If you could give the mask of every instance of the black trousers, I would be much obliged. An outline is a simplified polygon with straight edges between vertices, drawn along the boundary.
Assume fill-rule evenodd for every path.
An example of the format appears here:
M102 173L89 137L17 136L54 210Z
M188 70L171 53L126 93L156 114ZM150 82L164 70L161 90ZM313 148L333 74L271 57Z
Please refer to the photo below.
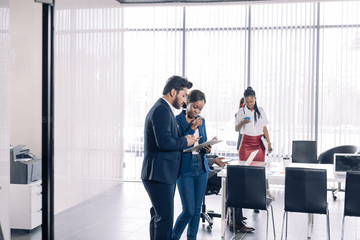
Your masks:
M242 208L236 208L235 211L235 222L237 223L242 221L243 219L243 217Z
M239 222L243 221L243 217L242 208L235 208L235 223L241 223ZM230 216L229 216L232 221L232 212ZM226 205L226 209L228 209L227 207Z
M159 182L148 180L143 180L143 184L150 198L152 205L150 209L151 220L150 221L150 240L171 240L172 236L173 219L174 211L174 196L175 192L176 184L167 184Z

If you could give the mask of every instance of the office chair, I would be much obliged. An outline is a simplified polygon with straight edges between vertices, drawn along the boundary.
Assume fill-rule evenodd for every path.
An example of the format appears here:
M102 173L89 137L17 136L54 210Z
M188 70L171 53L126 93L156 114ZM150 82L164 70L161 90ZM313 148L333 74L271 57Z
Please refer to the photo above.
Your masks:
M288 217L288 212L295 212L317 214L326 214L327 218L327 227L328 239L330 240L330 229L329 214L327 200L327 175L325 169L318 169L287 167L285 175L285 203L281 235L281 239L283 239L284 222L286 222L285 233L285 239L287 239Z
M221 178L216 175L218 171L212 170L211 170L208 175L208 181L207 186L203 200L201 213L202 223L208 222L207 230L210 231L212 230L213 220L214 217L219 218L221 218L221 214L215 212L211 210L206 210L206 205L205 201L206 195L219 194L221 186Z
M345 217L345 216L360 217L360 193L359 195L360 189L360 172L354 172L350 171L346 173L345 197L344 212L342 223L342 227L341 238L342 240L344 239Z
M266 239L268 239L268 229L269 215L268 209L269 205L271 208L273 227L274 239L276 239L275 227L273 209L271 202L272 200L266 198L266 188L265 171L265 167L253 166L227 165L227 189L226 200L228 208L232 209L232 219L233 229L235 229L235 208L242 208L253 209L266 210L267 214ZM235 231L233 231L233 235L231 239L235 238ZM230 211L227 211L229 215Z
M355 153L360 150L360 148L356 146L352 145L341 145L343 146L338 146L327 150L321 153L318 158L318 162L321 164L334 164L334 154L337 153ZM332 192L333 199L336 200L337 198L336 194L339 192L344 192L345 190L341 188L341 182L338 182L338 187L336 188L330 188L327 190Z
M221 214L215 212L211 210L206 210L206 205L205 200L207 195L211 195L215 194L215 195L219 194L221 186L221 177L218 177L217 174L219 170L215 170L212 166L213 162L212 160L217 157L219 156L215 155L208 155L210 154L206 155L209 167L210 167L210 171L208 174L208 180L204 198L203 199L201 214L202 223L204 224L206 220L208 224L206 228L207 228L208 232L212 230L213 221L213 218L221 218Z
M292 144L292 162L295 163L318 163L317 158L317 145L316 141L293 141Z

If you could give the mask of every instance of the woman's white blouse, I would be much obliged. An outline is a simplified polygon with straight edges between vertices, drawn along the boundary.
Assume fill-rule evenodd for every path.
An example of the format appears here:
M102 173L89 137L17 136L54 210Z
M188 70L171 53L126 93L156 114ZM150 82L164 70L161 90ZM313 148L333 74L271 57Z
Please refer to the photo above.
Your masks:
M200 134L199 133L199 129L197 128L194 133L193 135L195 138L199 138ZM195 142L193 147L197 146L198 145L199 145L198 141ZM193 151L192 154L199 154L199 152Z
M254 114L255 110L251 111L245 106L245 107L239 109L235 116L235 125L237 125L246 117L250 117L250 122L246 124L245 123L241 129L240 128L240 133L243 134L251 136L256 136L263 135L263 129L269 122L265 113L262 107L258 107L261 116L260 118L258 117L256 122L255 123Z

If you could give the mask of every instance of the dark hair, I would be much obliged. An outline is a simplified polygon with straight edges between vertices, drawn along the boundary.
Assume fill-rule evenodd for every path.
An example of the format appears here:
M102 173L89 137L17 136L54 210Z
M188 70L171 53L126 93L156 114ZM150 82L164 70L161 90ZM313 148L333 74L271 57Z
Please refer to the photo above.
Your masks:
M202 91L198 90L194 89L196 90L193 90L188 94L187 99L187 103L192 103L198 101L204 100L204 103L206 103L206 99L205 95Z
M241 107L244 103L245 102L245 98L243 96L240 100L239 107L240 109Z
M172 89L174 89L178 92L186 88L190 89L193 85L192 83L185 78L184 77L176 76L175 75L171 77L166 81L166 84L163 90L163 95L165 95L169 93Z
M245 90L244 94L244 98L251 96L256 97L255 91L250 86ZM257 122L257 118L260 118L261 116L261 114L257 106L256 100L255 102L254 107L255 113L254 111L254 116L255 122Z

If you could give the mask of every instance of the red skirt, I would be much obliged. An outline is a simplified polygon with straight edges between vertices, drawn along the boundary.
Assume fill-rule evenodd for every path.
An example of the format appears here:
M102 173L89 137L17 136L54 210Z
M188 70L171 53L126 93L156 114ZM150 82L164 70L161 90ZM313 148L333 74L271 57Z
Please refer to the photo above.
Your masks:
M243 135L239 151L239 159L242 161L246 161L250 154L254 151L259 150L259 151L256 155L253 161L260 161L264 162L265 160L265 148L261 140L262 135L257 136L253 136Z

